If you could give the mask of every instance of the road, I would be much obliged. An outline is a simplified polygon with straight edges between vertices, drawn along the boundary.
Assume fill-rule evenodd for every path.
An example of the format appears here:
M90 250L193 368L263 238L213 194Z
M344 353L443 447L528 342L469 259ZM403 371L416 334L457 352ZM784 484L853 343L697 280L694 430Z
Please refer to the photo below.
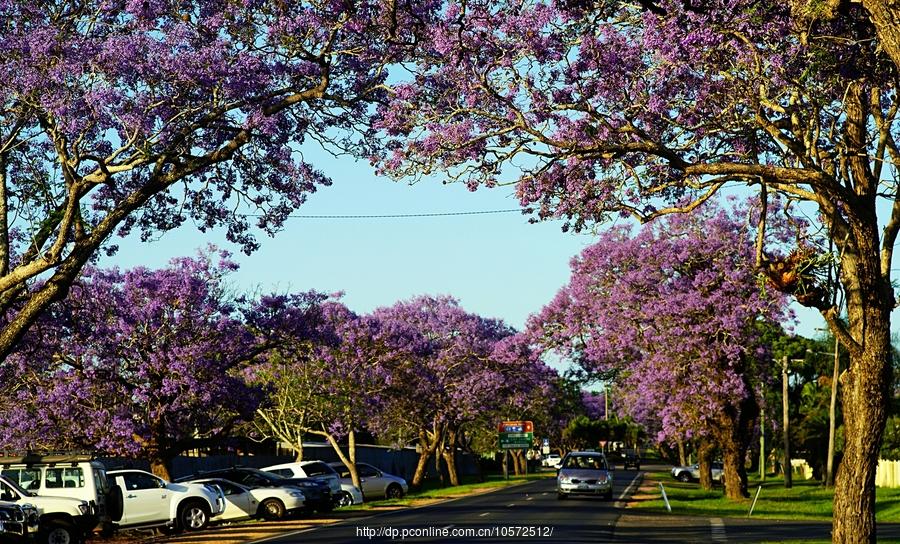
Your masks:
M295 543L340 544L351 542L384 542L405 540L418 543L503 542L549 542L579 544L612 541L615 523L622 511L620 502L595 498L557 499L554 479L547 479L484 494L425 507L353 520L338 524L298 532L277 538L266 540L266 544L291 544ZM629 486L637 477L636 471L616 471L616 500L633 492L635 486Z

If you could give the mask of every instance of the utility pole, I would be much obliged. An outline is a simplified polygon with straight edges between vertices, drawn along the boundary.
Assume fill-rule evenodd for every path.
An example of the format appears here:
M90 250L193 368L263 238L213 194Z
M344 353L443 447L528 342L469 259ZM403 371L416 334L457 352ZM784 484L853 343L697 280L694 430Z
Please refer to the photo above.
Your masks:
M790 448L789 431L788 398L789 393L788 380L788 356L784 355L782 363L783 363L782 373L783 383L783 436L784 460L783 465L784 483L784 487L788 489L792 488L792 472Z
M604 416L605 420L609 420L609 389L608 384L604 381L604 393L605 409Z
M826 487L831 488L834 484L833 466L834 454L835 430L836 424L835 420L836 414L836 398L839 376L839 341L835 334L833 377L831 391L829 418L829 436L826 471Z

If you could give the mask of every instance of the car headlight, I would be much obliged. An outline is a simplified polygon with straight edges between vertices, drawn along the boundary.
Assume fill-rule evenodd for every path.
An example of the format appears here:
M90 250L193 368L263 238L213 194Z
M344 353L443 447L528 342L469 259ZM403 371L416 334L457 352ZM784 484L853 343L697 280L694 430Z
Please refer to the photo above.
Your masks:
M299 491L295 491L289 493L290 496L296 498L305 499L305 495L301 492Z
M87 502L81 502L78 507L81 512L82 515L87 514L90 508Z
M598 477L597 481L600 483L606 483L609 479L609 475L607 474L602 474Z
M559 482L565 484L571 483L571 479L573 479L569 476L565 476L561 475L559 477Z

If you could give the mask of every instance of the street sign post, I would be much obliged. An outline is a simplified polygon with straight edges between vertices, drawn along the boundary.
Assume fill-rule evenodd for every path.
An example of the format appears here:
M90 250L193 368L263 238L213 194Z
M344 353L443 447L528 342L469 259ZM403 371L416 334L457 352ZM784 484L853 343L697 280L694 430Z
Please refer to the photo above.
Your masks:
M504 467L505 477L509 479L508 468L508 451L514 449L530 449L533 445L534 438L533 427L533 422L529 421L504 421L499 424L498 431L498 437L499 447L504 450ZM526 464L526 474L527 472L527 462Z

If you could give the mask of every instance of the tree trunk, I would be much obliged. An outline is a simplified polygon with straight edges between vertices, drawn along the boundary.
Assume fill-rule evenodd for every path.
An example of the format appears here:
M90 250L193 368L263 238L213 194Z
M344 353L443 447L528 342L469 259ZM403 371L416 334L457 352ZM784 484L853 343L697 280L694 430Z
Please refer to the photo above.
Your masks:
M449 445L449 449L445 448L442 453L446 464L451 486L459 486L460 483L457 471L456 460L456 452L457 432L454 428L448 431L448 437L447 442Z
M323 424L323 431L311 431L317 434L324 436L336 453L339 459L349 471L353 485L360 489L362 489L360 480L356 464L356 450L355 433L352 429L348 434L348 453L345 455L337 440L331 433L326 431Z
M687 462L684 442L680 437L677 441L678 452L679 458L679 462L681 466L685 466L688 464Z
M864 348L861 353L851 353L850 368L844 372L841 382L843 389L844 444L843 458L837 472L834 503L833 542L848 543L875 542L875 487L874 482L882 435L887 417L886 410L891 380L891 350L888 311L878 314L872 310L867 319L863 338Z
M711 474L711 466L713 454L715 448L712 442L703 439L700 443L697 453L699 468L699 482L702 489L709 490L713 490L713 482Z
M869 13L870 19L875 27L880 46L893 62L900 71L900 28L897 23L900 18L900 3L896 0L862 0L862 4Z
M420 429L419 436L420 454L411 484L412 487L416 488L420 487L426 472L427 463L430 458L436 451L440 442L443 432L440 426L436 426L431 440L429 440L429 432Z
M150 462L151 472L155 475L167 481L171 481L171 459L166 459L164 455L157 451L149 451L148 455Z
M717 437L723 450L723 472L722 479L725 489L725 494L729 499L738 500L749 497L747 475L745 464L746 457L750 446L750 440L760 412L758 403L752 393L753 389L746 372L742 372L745 390L749 393L737 405L731 404L722 409L718 422Z
M299 462L303 461L304 453L304 448L302 442L302 440L298 440L296 443L292 443L291 446L294 450L296 455L295 458L295 462Z

